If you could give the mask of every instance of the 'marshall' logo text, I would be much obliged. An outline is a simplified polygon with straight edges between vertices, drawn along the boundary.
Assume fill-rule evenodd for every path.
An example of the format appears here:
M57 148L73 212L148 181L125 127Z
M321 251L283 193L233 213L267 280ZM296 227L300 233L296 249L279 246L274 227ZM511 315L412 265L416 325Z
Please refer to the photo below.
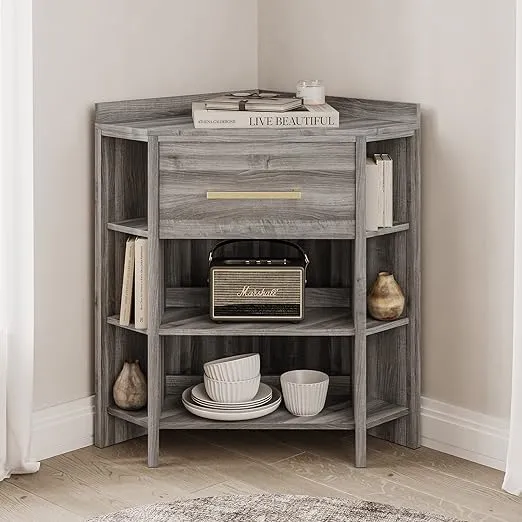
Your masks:
M239 297L276 297L280 289L281 288L275 288L266 290L265 288L258 289L256 288L252 288L248 285L243 287L243 289L236 294Z

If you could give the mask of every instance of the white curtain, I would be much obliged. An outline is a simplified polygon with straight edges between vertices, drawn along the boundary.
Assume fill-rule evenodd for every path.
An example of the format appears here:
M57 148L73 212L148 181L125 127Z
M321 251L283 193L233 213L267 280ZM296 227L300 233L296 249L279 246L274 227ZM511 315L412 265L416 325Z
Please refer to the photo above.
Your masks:
M0 144L0 231L2 238L0 249L0 481L14 473L37 472L39 464L29 459L33 392L34 323L33 188L33 105L32 82L32 0L0 0L0 115L1 121Z
M511 409L510 432L506 470L503 488L510 493L517 495L522 495L522 0L517 0L516 31L517 35L516 52L516 139L515 182L515 263L514 286L514 319L513 354L513 376Z

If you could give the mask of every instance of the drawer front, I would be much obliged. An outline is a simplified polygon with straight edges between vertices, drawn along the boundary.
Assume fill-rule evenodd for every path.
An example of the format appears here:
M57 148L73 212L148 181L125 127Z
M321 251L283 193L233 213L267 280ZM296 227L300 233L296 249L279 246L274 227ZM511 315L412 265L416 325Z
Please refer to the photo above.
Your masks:
M167 238L288 238L344 238L353 236L355 212L355 145L351 143L340 144L266 143L238 144L160 143L160 238Z

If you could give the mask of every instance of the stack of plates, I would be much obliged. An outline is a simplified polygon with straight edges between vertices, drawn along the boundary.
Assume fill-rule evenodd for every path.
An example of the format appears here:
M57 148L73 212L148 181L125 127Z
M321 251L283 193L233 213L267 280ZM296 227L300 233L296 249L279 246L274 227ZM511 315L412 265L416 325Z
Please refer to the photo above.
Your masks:
M278 408L281 402L281 394L278 390L263 383L260 384L258 393L249 401L238 403L226 403L213 401L208 395L205 390L205 385L202 383L185 390L182 395L182 400L183 404L188 411L198 416L212 420L231 421L247 420L261 417L270 414Z

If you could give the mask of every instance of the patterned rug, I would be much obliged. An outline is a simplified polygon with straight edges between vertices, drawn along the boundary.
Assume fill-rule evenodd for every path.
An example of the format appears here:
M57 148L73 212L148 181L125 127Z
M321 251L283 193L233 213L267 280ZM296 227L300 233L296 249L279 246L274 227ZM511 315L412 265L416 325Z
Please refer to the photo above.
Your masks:
M210 497L155 504L133 508L92 519L90 522L237 522L459 522L439 515L422 513L408 509L393 507L366 501L355 502L340 498L316 497L288 495L255 495L253 496L240 496Z

